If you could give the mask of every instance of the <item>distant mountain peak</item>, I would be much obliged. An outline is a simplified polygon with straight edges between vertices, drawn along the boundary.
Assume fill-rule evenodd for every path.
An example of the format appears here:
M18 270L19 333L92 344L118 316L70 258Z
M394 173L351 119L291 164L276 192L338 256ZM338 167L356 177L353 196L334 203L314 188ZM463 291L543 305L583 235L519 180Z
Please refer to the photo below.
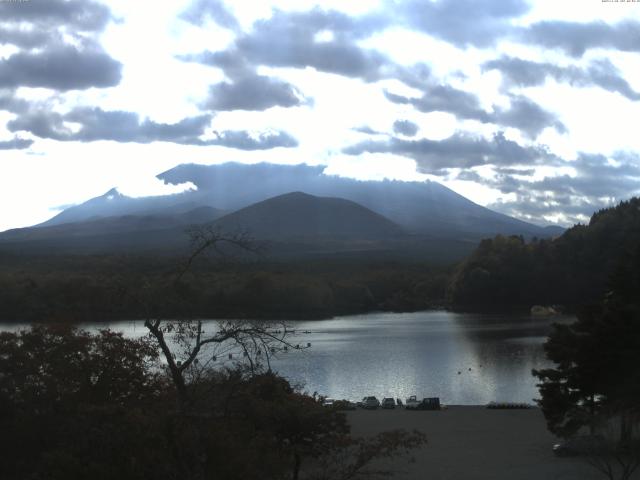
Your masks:
M289 165L267 163L245 164L230 162L216 165L181 164L156 176L167 184L193 183L198 188L185 192L163 196L133 198L122 194L115 188L82 204L65 210L42 225L51 225L81 221L99 217L152 214L183 213L199 206L208 206L228 212L236 211L256 203L285 194L293 195L301 202L309 195L321 198L339 198L354 202L388 219L410 233L440 238L461 238L475 241L498 234L546 237L559 235L558 229L547 229L498 213L476 204L435 181L404 181L392 180L376 181L358 180L325 173L326 166L301 164Z
M259 238L303 238L336 237L366 239L391 237L403 234L402 228L387 218L355 202L341 198L317 196L298 191L294 191L276 196L241 209L217 220L216 224L224 229L245 231Z
M112 188L107 192L98 198L98 199L110 201L126 197L126 196L119 192L117 188L115 187L113 188Z

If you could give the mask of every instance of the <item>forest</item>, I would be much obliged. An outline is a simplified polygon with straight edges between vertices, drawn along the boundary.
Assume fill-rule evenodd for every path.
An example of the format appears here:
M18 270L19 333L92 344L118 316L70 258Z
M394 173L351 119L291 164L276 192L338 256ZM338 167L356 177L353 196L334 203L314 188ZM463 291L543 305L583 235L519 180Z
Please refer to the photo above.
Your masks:
M235 258L208 256L198 260L182 280L179 293L172 290L171 281L186 259L166 256L122 255L34 255L0 254L0 322L79 322L145 318L149 307L167 317L316 319L372 311L413 311L436 308L472 311L529 311L532 305L555 305L568 312L586 304L597 303L607 290L610 273L638 253L640 242L640 199L634 198L615 207L596 212L587 225L576 225L555 239L525 239L520 236L499 236L481 241L473 253L456 265L441 265L408 259L367 257L329 257L318 259L275 260L258 255Z
M0 321L73 322L144 318L149 302L166 316L190 315L201 318L259 318L314 319L375 310L392 311L416 311L443 305L450 268L417 263L351 260L342 260L269 263L265 261L218 261L214 258L198 262L183 280L178 300L170 285L176 271L183 263L184 259L119 256L97 256L31 257L28 262L15 256L2 258L0 276Z
M640 252L640 199L634 198L612 208L600 210L593 215L587 225L576 225L556 239L525 241L522 237L514 236L508 237L500 236L482 241L476 250L455 269L448 287L447 295L449 304L460 310L490 310L529 307L533 305L559 305L570 311L575 311L579 306L598 303L609 287L609 278L616 269L626 264Z

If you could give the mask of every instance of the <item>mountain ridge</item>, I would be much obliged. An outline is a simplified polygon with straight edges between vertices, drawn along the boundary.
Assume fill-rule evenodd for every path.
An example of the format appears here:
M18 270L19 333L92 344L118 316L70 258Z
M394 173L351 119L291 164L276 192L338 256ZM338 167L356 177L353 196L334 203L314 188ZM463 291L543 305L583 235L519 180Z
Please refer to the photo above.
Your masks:
M438 183L430 181L408 182L394 180L364 181L324 174L324 166L261 164L249 165L229 162L216 165L181 164L156 176L167 184L177 185L192 182L197 188L182 193L162 196L135 198L126 197L113 189L80 205L68 208L40 225L44 226L88 219L93 216L152 213L172 209L178 212L201 206L209 206L229 211L235 211L260 201L293 191L301 191L319 197L335 197L353 201L395 222L409 232L441 237L462 236L478 239L497 234L508 234L545 237L560 234L557 228L547 229L482 207Z
M214 225L226 231L241 230L248 230L251 235L263 239L286 239L342 237L367 239L393 237L404 233L400 227L388 219L352 201L333 197L319 197L298 191L287 193L258 202L215 220Z
M467 254L482 239L499 234L521 236L529 239L554 237L558 232L554 228L541 227L494 212L478 205L436 182L362 181L323 174L322 166L226 163L209 166L185 164L162 173L157 177L170 184L193 183L197 188L179 194L137 198L127 197L115 189L64 211L39 225L0 233L0 248L18 252L106 253L133 250L137 252L184 252L189 247L184 229L189 225L211 223L223 230L252 230L251 235L272 242L272 251L279 255L306 255L313 252L323 255L341 255L345 252L371 255L375 252L408 257L456 260Z

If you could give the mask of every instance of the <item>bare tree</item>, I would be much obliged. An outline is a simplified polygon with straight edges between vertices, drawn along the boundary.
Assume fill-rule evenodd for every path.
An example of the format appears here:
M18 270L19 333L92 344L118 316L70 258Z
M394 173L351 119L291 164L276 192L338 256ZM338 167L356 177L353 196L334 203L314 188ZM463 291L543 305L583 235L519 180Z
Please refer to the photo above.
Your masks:
M195 274L197 259L209 252L226 261L241 253L260 251L246 234L227 235L210 227L191 230L192 252L181 267L170 275L170 280L154 293L171 297L184 307L179 316L170 319L162 313L167 310L149 308L145 326L160 348L177 393L179 410L167 427L167 439L184 479L203 480L218 467L209 463L214 454L208 448L213 428L222 427L224 432L233 432L234 421L247 422L266 434L275 457L286 464L288 457L293 459L291 474L287 476L285 467L280 478L319 480L387 477L395 471L387 466L376 468L377 460L390 460L404 455L426 443L424 435L418 432L387 432L368 439L354 439L349 435L345 417L322 406L315 398L289 390L288 384L270 400L254 400L251 390L243 392L243 377L246 370L251 374L271 370L270 359L279 352L307 348L291 341L296 332L283 323L243 320L223 320L208 323L195 319L190 308L186 278ZM241 361L246 368L216 372L211 367L231 358ZM269 373L250 377L258 383L270 380L274 386L283 382ZM229 376L229 382L215 382L216 375ZM303 457L310 460L309 468L302 469ZM222 406L212 414L212 405ZM268 388L271 393L278 389Z
M635 414L625 411L623 415L619 413L601 418L598 429L602 442L594 443L587 449L585 457L586 462L610 480L629 480L640 465L640 436L637 431L640 424L640 418Z
M215 322L211 329L211 323L193 319L189 313L188 298L180 293L185 291L183 283L185 278L193 269L196 261L209 253L215 254L217 258L227 260L236 258L240 254L259 254L263 246L256 244L245 232L227 234L212 226L191 227L188 233L191 239L191 253L177 270L171 274L171 280L161 294L178 296L177 300L184 307L179 318L170 319L164 318L163 312L149 306L144 324L153 338L157 341L176 389L181 408L185 408L189 404L188 382L217 361L235 356L247 362L252 372L258 370L265 366L270 370L270 359L273 355L286 350L302 348L289 342L293 331L284 323L242 320L224 320Z

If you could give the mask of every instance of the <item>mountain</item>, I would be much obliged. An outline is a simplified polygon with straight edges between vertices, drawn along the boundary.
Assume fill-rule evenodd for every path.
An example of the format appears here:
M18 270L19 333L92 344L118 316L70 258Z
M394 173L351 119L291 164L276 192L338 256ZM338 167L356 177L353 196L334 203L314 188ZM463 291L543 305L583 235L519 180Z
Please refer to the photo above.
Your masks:
M176 185L190 183L195 185L196 189L172 195L131 199L114 190L64 211L41 225L53 225L87 220L94 217L148 214L172 210L178 213L190 210L197 206L208 206L230 211L235 211L261 201L297 190L318 197L341 198L355 202L383 216L404 228L406 232L444 239L456 238L474 241L497 234L549 237L559 233L490 210L476 204L436 182L370 181L362 181L324 174L324 166L293 165L225 163L211 166L188 164L182 164L157 176L166 183Z
M220 218L214 223L224 231L247 231L253 236L260 239L289 240L304 240L316 242L321 239L380 239L397 237L404 233L400 227L384 217L354 202L338 198L317 197L301 192L292 192L262 201Z
M9 230L0 234L0 249L5 251L37 253L100 253L147 250L151 251L168 250L175 250L184 246L186 236L184 232L189 225L211 223L222 216L227 212L209 207L198 207L182 213L174 213L177 209L168 209L162 215L158 210L152 215L148 214L101 217L92 217L86 220L57 224L44 224L34 227ZM69 214L66 219L75 218Z
M188 245L184 230L188 225L216 222L217 226L226 231L248 230L252 237L269 241L272 255L388 255L442 262L455 261L470 253L480 240L497 234L544 238L556 236L562 231L557 227L541 227L500 214L478 205L436 182L362 181L323 174L323 166L227 163L210 166L185 164L160 174L158 178L169 184L194 184L194 188L179 194L139 198L128 197L113 189L82 204L68 208L49 220L34 227L12 230L0 234L0 250L27 253L97 253L126 252L169 253L184 252Z
M70 237L86 237L109 234L124 234L139 231L166 230L196 224L211 222L224 215L224 211L208 207L199 207L181 214L127 215L102 218L93 216L90 220L50 225L42 224L36 228L32 227L8 230L2 233L0 238L5 241L26 241Z
M205 205L196 201L186 192L181 194L161 196L155 196L134 198L123 195L114 188L104 194L89 200L79 205L67 208L52 218L38 225L41 227L73 223L102 218L131 216L142 217L164 217L168 215L177 215L192 212Z

